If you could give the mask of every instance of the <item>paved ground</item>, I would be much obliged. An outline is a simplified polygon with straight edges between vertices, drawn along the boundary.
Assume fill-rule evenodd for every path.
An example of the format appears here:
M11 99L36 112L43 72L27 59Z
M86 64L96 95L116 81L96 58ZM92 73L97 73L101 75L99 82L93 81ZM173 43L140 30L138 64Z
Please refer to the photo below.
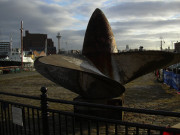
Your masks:
M125 96L125 102L124 106L129 107L136 108L151 109L158 110L173 111L180 112L180 95L177 94L175 90L171 89L164 84L157 82L155 77L153 73L146 75L135 80L125 85L126 89ZM48 97L53 98L69 100L74 100L72 99L78 95L73 93L68 90L56 85L52 82L41 76L41 75L34 71L35 72L26 72L14 74L0 75L0 91L4 91L14 93L18 93L28 95L38 96L41 94L40 91L41 86L44 86L48 88ZM139 114L125 113L125 120L127 121L145 123L165 126L169 124L173 125L180 122L180 119L168 117L159 117L152 115L145 115ZM16 99L3 96L3 98L13 101L20 102L27 102L22 99ZM61 105L61 109L70 110L74 107L71 106L69 107ZM39 103L34 101L28 101L27 104L39 105ZM52 106L52 108L56 108L58 106Z

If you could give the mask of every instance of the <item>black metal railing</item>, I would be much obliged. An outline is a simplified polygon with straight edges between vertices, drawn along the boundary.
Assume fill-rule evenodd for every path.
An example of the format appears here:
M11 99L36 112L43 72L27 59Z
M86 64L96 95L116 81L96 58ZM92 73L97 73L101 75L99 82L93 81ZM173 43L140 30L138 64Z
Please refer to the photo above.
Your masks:
M180 129L172 128L166 128L165 126L161 126L143 123L137 123L127 121L110 118L99 117L87 114L79 113L75 113L72 111L65 111L57 109L50 109L48 106L48 102L52 102L57 104L57 106L64 104L78 106L83 106L93 108L97 108L115 110L121 112L128 112L144 114L153 115L159 115L167 117L171 117L180 118L180 113L176 112L172 112L151 110L130 108L118 106L107 105L88 103L84 102L70 101L56 99L52 99L47 97L47 90L44 86L40 89L42 93L40 97L31 96L1 92L0 91L0 95L12 96L20 98L23 98L40 101L40 106L29 105L22 103L18 103L1 99L0 100L0 134L5 135L76 135L74 134L81 135L125 135L134 134L138 135L163 134L163 132L169 132L173 134L180 133ZM17 108L17 112L14 112L13 113L13 108ZM19 108L20 112L18 112Z

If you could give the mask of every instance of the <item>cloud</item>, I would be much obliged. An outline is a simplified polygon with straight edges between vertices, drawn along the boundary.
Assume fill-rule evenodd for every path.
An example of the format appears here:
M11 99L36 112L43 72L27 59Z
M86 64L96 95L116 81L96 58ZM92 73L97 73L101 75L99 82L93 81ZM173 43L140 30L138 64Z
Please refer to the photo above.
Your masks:
M2 19L2 21L1 23L7 24L7 25L11 23L11 21L18 23L19 23L20 19L24 21L26 26L38 31L41 30L51 30L51 28L59 26L59 29L63 29L64 27L68 27L72 25L72 23L76 21L75 19L70 16L72 16L71 13L67 12L64 7L58 6L60 5L47 4L40 1L34 1L30 2L18 0L13 1L1 2L0 7L0 15Z
M179 12L180 2L176 1L169 2L159 1L146 1L144 2L123 2L110 7L106 9L107 13L107 15L111 15L111 17L119 17L117 18L124 17L138 17L136 18L143 17L154 17L165 16L163 17L171 16L175 14L179 14Z
M89 19L93 12L96 8L100 8L104 12L110 23L116 39L118 47L124 49L126 44L129 44L131 48L138 48L138 45L142 45L148 48L152 48L156 49L160 41L159 37L161 36L168 41L166 46L171 45L170 41L177 41L180 37L177 36L180 30L179 26L180 22L180 14L179 12L180 2L175 0L167 1L161 0L157 1L153 0L150 1L136 0L132 2L131 0L100 0L96 1L88 0L76 0L78 1L70 0L30 0L32 1L24 0L0 0L0 15L1 19L0 24L0 41L8 41L12 33L14 45L18 46L20 42L20 21L23 20L24 22L24 30L29 30L30 33L41 33L48 34L48 37L53 39L55 46L57 46L57 40L56 36L57 32L60 32L62 36L61 40L61 44L63 48L67 49L81 49L83 43L85 30L87 26Z
M112 4L112 6L104 8L104 11L106 15L109 20L117 42L118 47L121 48L127 44L129 44L133 48L138 48L137 44L142 45L147 47L145 48L152 49L160 49L156 47L160 45L160 41L159 37L161 36L166 40L168 40L164 46L166 49L168 46L172 46L170 41L174 40L178 40L178 37L176 36L180 30L178 24L180 24L180 15L179 11L180 3L179 1L170 1L172 2L166 1L138 1L132 2L128 1L122 1L117 4Z
M0 28L1 34L10 33L6 36L5 40L8 40L11 33L13 33L15 38L20 38L16 35L19 35L20 21L23 20L24 22L24 29L34 33L48 33L46 34L56 33L64 29L70 29L73 25L73 23L77 23L79 21L72 17L72 13L68 12L65 8L59 5L49 4L39 1L33 1L29 2L25 0L24 1L20 0L9 0L7 1L1 1L0 4L0 18L1 16ZM0 37L0 40L2 40L2 37Z

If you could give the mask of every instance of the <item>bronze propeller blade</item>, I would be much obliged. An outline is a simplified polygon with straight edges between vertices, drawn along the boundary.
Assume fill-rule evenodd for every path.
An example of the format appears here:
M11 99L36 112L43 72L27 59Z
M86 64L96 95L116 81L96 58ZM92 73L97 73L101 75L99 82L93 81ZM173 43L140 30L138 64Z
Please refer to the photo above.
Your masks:
M62 55L51 55L47 57L42 57L38 58L35 62L35 67L37 71L50 80L76 93L81 95L82 97L94 99L108 98L112 98L118 96L120 96L125 90L125 88L119 83L109 78L104 75L85 58L79 55L77 59L75 56L67 55L68 56Z
M100 9L96 9L92 15L89 22L86 32L83 46L82 55L65 55L61 54L59 55L52 55L38 58L35 62L35 67L37 71L47 78L56 83L80 95L85 98L94 99L112 98L120 96L125 90L123 84L127 83L138 77L150 72L156 69L168 66L176 63L180 61L180 55L174 53L155 51L129 52L123 53L117 53L117 48L113 33L110 26L108 21L103 13Z

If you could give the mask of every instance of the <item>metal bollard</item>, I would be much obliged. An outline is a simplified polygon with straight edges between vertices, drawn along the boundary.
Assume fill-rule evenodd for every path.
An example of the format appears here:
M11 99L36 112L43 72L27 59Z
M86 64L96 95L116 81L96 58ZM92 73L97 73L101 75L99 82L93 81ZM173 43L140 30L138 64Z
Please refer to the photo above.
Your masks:
M47 110L48 106L47 99L47 88L45 87L41 87L41 93L42 91L41 98L41 109L42 113L41 111L42 123L43 131L43 135L49 135L48 120L48 114Z

